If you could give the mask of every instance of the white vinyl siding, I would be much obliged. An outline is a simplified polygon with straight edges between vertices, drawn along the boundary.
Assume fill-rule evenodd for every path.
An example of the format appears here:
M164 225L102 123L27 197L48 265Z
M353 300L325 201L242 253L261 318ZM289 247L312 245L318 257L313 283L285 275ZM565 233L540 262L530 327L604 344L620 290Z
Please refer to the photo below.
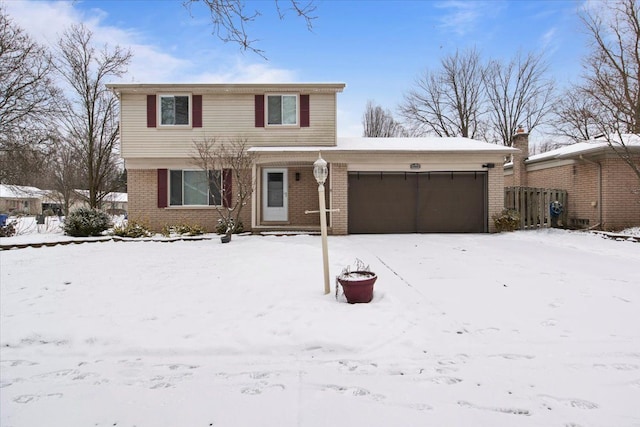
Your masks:
M192 128L185 126L172 126L172 132L162 132L162 126L151 128L146 127L146 94L134 94L124 93L121 97L121 142L122 156L125 160L131 158L190 158L193 154L193 142L207 138L225 138L240 136L247 139L252 146L333 146L336 142L336 95L332 93L315 93L310 96L310 127L300 128L293 128L286 126L272 126L267 129L255 127L255 94L204 94L202 104L202 128Z

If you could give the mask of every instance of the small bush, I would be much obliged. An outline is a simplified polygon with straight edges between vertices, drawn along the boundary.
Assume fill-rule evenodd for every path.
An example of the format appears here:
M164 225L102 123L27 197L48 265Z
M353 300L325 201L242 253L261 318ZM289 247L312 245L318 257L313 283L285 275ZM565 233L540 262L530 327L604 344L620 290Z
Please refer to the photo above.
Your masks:
M161 232L163 236L168 237L172 235L187 236L192 236L201 235L205 233L205 229L197 224L192 225L187 223L172 225L165 225Z
M147 237L151 237L153 234L146 225L132 221L128 221L126 225L122 225L114 227L113 234L120 237L135 238Z
M0 227L0 237L10 237L15 235L16 233L15 222L11 222L7 221L5 225Z
M227 234L227 230L230 229L233 234L241 233L245 230L243 224L241 221L237 224L235 224L233 219L228 220L230 221L225 221L225 219L218 219L218 223L216 227L216 234Z
M66 235L77 237L99 236L112 225L109 216L105 213L101 211L88 208L79 208L68 215L65 219L63 228Z
M492 218L498 232L509 231L513 231L519 229L520 225L520 216L518 212L514 210L505 209L499 214L495 214Z

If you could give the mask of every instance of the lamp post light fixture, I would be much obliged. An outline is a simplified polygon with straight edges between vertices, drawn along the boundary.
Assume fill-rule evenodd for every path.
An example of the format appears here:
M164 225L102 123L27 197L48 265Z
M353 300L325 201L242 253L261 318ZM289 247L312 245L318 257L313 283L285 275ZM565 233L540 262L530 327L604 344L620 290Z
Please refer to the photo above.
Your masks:
M326 213L327 213L325 198L325 189L324 184L328 175L328 171L327 162L322 158L320 152L318 159L314 162L313 173L315 178L318 183L319 205L323 258L324 280L324 293L326 294L330 293L328 256L327 229Z

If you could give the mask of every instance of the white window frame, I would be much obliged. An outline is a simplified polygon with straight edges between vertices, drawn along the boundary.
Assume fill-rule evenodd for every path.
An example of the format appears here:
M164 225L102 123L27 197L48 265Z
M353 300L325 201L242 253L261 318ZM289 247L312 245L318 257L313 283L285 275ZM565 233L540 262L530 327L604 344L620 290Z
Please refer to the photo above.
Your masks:
M264 98L265 106L264 104L265 117L264 119L266 127L275 127L279 128L286 127L300 127L300 99L299 94L295 93L267 93ZM275 97L295 97L296 103L296 113L295 111L296 122L292 124L269 124L269 97ZM283 115L281 110L281 119ZM281 101L281 109L283 104Z
M158 94L157 113L157 122L159 127L168 128L179 128L183 129L192 127L193 106L192 99L192 93L162 93ZM162 98L174 98L177 97L188 97L188 124L162 124Z
M218 170L220 178L220 205L206 204L184 204L184 197L185 193L184 188L184 172L203 172L203 169L169 169L168 174L168 207L179 208L190 208L213 207L219 207L224 206L223 181L224 178L222 170ZM172 204L172 185L171 178L172 172L177 172L181 171L181 183L182 187L181 194L181 204ZM209 173L214 170L206 170L207 178L208 191L207 196L208 203L210 199L210 188L208 180Z

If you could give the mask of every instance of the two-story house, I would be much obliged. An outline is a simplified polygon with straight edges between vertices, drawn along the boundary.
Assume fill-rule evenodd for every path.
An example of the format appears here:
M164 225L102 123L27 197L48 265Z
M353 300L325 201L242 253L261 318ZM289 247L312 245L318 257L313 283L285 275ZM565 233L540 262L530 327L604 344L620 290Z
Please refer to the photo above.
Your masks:
M226 197L234 197L232 189L228 195L205 194L198 186L207 171L198 170L194 162L194 143L205 138L219 140L238 138L245 140L256 157L251 173L256 184L249 208L244 209L242 220L246 229L256 232L275 230L313 231L319 229L318 214L305 214L305 210L318 210L318 186L313 176L313 163L320 153L329 165L329 175L326 185L329 229L332 234L403 232L493 232L491 216L503 209L503 158L515 149L463 138L338 138L337 133L337 96L346 86L342 83L258 84L109 84L110 88L119 96L121 105L121 152L128 174L129 218L145 222L155 229L183 222L196 223L212 231L218 218L212 204L225 202ZM229 181L224 187L233 189L234 183ZM226 179L224 173L218 173L219 179Z

